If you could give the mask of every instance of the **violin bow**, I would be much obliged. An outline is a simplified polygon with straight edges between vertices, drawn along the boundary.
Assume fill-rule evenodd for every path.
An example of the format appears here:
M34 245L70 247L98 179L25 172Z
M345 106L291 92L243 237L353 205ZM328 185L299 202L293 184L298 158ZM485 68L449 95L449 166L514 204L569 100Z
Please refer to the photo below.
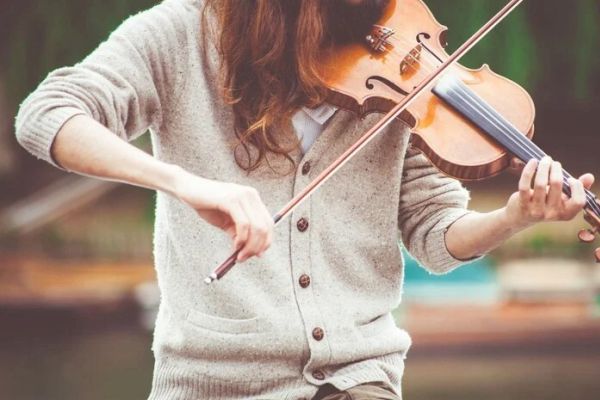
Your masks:
M273 218L275 225L277 225L296 208L308 198L355 155L417 99L420 94L432 86L439 77L450 67L457 62L514 10L518 7L523 0L512 0L456 50L450 57L425 79L411 92L341 155L323 171L299 193L288 202ZM236 263L237 257L241 249L239 249L232 254L203 281L209 284L224 277L233 267Z

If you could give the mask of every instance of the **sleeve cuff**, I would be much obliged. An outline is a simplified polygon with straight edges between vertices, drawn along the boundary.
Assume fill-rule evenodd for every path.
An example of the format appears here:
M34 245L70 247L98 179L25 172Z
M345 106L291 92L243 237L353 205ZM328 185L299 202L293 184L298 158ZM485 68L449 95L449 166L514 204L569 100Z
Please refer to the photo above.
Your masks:
M483 258L485 255L478 256L465 260L455 258L449 251L446 244L445 236L451 225L463 217L474 212L467 209L458 209L450 212L439 221L429 235L428 240L430 243L429 254L431 254L431 272L437 274L445 274L450 272L460 266Z
M86 111L73 107L60 107L47 112L38 120L29 127L29 132L23 139L22 145L27 149L35 156L48 162L59 169L66 170L53 159L51 151L53 143L58 133L67 121L77 115L86 115Z

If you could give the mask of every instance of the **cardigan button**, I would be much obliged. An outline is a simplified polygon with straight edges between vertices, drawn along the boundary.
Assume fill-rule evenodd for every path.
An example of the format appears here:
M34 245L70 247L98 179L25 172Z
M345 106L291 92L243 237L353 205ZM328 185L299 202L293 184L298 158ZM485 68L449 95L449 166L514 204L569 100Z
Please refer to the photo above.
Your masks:
M304 232L308 229L309 225L309 223L307 219L305 218L301 218L297 223L297 228L300 232Z
M325 375L322 371L318 370L314 371L312 373L313 378L314 378L318 380L323 380L325 379Z
M311 166L310 162L305 162L302 167L302 169L301 171L303 175L307 175L310 171L311 170Z
M302 275L301 275L299 279L299 283L302 288L306 288L310 285L311 281L310 275L304 274Z
M312 331L312 335L315 340L320 341L323 339L325 334L322 328L318 327Z

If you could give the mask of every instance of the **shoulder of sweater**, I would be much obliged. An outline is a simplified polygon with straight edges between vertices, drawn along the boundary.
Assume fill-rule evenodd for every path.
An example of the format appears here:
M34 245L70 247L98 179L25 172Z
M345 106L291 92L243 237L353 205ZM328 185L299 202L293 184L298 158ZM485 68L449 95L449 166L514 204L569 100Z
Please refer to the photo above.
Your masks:
M184 25L180 25L180 28L189 27L191 22L193 27L197 27L199 23L199 16L201 11L204 7L205 0L163 0L162 2L146 11L152 14L153 10L157 14L162 14L167 16L175 23L179 23L184 22Z
M178 8L182 11L186 12L197 12L198 10L202 10L205 4L206 0L163 0L161 4L172 7Z
M205 5L206 0L164 0L161 2L166 3L178 4L184 6L190 6L195 8L200 9Z
M124 25L134 26L143 25L157 29L150 29L153 36L159 31L165 31L165 29L172 28L180 32L193 30L196 31L200 23L200 13L205 0L165 0L155 6L140 12L128 18Z
M164 0L158 4L129 17L111 36L116 36L134 44L140 50L144 49L151 52L156 51L166 57L171 52L181 53L178 49L184 48L188 46L196 46L201 24L201 10L205 0Z

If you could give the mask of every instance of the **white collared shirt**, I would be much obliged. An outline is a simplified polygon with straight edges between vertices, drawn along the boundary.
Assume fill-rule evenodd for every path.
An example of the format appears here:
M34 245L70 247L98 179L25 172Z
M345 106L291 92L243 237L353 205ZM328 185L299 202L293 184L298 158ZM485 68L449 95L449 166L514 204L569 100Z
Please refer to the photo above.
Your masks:
M339 108L324 102L322 105L312 109L305 107L303 107L296 112L292 117L292 124L297 135L301 142L303 153L305 154L325 128L325 125Z

